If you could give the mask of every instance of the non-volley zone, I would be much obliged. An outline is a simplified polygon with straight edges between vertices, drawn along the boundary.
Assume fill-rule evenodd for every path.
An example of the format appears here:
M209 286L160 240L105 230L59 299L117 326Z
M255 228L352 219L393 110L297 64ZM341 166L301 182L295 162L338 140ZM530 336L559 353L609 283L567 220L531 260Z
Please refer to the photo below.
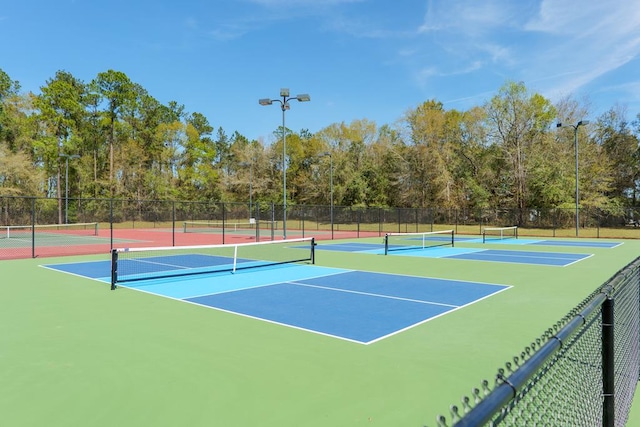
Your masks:
M168 276L161 279L147 279L121 283L118 287L125 287L231 313L358 343L370 344L479 301L509 288L503 285L338 269L295 263L264 266L259 268L181 276ZM108 282L111 263L107 261L48 265L44 267ZM202 261L202 254L191 260L183 253L172 260L166 255L161 262L175 267L181 264L185 270Z

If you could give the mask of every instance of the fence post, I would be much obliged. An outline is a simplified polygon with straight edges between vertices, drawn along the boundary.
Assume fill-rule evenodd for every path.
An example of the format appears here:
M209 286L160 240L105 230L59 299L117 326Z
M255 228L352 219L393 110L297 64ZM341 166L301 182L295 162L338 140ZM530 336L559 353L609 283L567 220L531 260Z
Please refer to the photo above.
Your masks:
M109 219L110 239L110 249L113 250L114 248L113 227L113 198L109 198Z
M36 211L36 206L35 201L36 201L35 197L31 199L31 224L32 228L31 233L32 258L36 258L35 247L35 233Z
M602 374L603 390L603 416L602 423L603 427L613 427L615 424L615 359L614 336L614 300L609 297L603 302L602 309L602 362L603 370Z
M175 232L176 216L175 201L172 201L172 246L175 246Z
M275 225L275 210L274 203L271 203L270 210L271 208L271 241L275 240L275 229L274 231Z
M225 236L226 218L226 209L224 201L222 204L222 244L225 244Z

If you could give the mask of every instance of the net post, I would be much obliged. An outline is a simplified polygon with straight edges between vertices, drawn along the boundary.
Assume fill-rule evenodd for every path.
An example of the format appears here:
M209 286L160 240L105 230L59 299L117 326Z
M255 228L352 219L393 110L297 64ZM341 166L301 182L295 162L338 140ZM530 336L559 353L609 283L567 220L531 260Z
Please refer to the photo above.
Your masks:
M385 234L384 239L384 255L388 255L389 243L389 234Z
M454 230L451 230L451 244L453 248L454 246L454 234L455 234Z
M315 237L312 237L311 240L311 264L314 265L315 265L315 245L316 247Z
M237 259L238 245L234 245L234 251L233 262L233 266L232 273L235 273L237 265Z
M117 249L112 249L111 254L111 290L115 290L116 289L117 277L117 273L118 267L117 269L118 259L118 253Z

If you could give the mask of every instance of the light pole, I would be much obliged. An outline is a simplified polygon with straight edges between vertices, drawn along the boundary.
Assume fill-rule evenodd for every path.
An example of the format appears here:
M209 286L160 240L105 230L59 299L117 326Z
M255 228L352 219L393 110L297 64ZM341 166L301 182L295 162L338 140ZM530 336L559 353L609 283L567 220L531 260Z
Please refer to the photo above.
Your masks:
M286 163L286 138L285 115L285 111L290 108L289 103L290 100L295 99L301 102L305 102L310 101L310 96L307 94L300 94L294 97L290 97L289 93L289 89L283 87L280 91L280 96L283 99L271 99L267 98L259 99L259 104L263 106L271 105L275 102L279 102L282 110L282 128L283 150L283 239L287 239L286 232L286 211L287 207L286 184L286 172L287 168Z
M319 155L322 157L328 156L330 159L330 210L331 232L331 238L334 239L334 212L333 189L333 171L332 152L326 152Z
M253 215L252 208L252 176L253 162L243 162L239 165L245 167L249 166L250 170L249 191L249 208L250 218L253 218L252 213Z
M68 224L68 179L69 163L69 159L79 158L81 156L77 155L70 155L61 153L58 157L64 157L65 159L65 224Z
M578 121L576 125L565 125L559 122L556 126L557 128L571 126L574 130L574 137L575 159L575 225L576 237L580 236L579 235L579 165L578 161L579 157L578 153L578 128L585 125L589 124L589 120L582 120Z

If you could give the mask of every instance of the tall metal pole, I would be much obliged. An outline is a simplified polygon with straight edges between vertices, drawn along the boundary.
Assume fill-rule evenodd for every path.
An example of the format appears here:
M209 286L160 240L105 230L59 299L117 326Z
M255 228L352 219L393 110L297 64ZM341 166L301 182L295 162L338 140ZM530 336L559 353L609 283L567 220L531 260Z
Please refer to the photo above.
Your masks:
M574 130L574 138L575 160L575 232L577 238L579 235L579 159L578 136L578 131L579 127L589 124L589 120L581 120L575 125L570 125ZM561 123L557 123L556 126L558 128L568 126Z
M334 200L333 193L333 171L332 152L325 152L319 155L323 157L329 156L330 160L330 211L331 233L331 238L334 239L334 203L333 198Z
M287 215L287 196L286 187L287 189L286 181L287 175L286 152L286 135L285 118L285 114L287 103L286 96L283 95L283 102L281 103L282 115L282 123L283 145L283 239L286 240L287 238L287 229L286 225Z
M287 230L286 226L287 208L286 176L287 169L286 158L286 137L285 116L285 112L289 107L289 101L292 99L296 99L300 102L305 102L310 101L310 96L307 94L300 94L294 97L289 97L289 89L283 88L280 92L281 99L259 99L259 104L264 106L273 104L273 102L279 102L282 110L282 128L283 150L283 239L287 239Z
M331 154L329 155L330 159L330 208L331 230L331 234L333 240L334 238L334 208L333 185L333 167L332 156Z
M69 159L79 158L80 156L76 154L71 155L63 153L59 153L59 157L65 157L65 210L64 223L68 225L68 181L69 163Z
M578 158L579 160L578 151L578 128L582 122L579 122L578 125L574 126L574 134L575 156L575 225L576 237L580 236L579 235L579 167Z
M69 157L67 154L65 164L66 162L65 181L65 224L68 224L68 173Z
M253 162L251 162L250 167L250 176L249 189L250 203L249 208L250 212L250 218L251 218L253 214L252 207L252 176Z

